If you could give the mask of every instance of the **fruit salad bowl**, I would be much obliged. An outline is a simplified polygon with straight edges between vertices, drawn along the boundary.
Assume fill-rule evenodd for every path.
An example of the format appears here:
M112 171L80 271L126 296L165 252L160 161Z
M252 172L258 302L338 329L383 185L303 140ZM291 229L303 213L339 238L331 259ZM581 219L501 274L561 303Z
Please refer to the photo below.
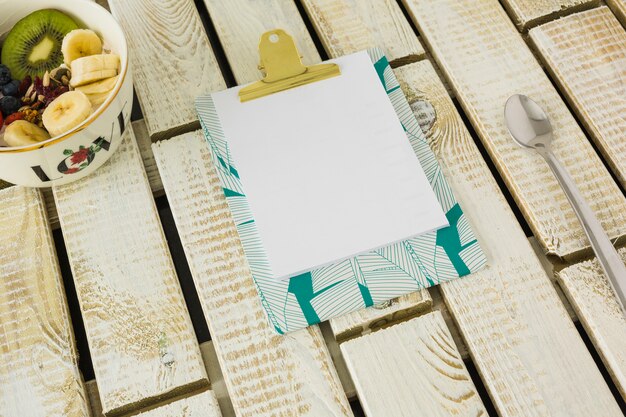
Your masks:
M102 103L93 108L90 115L79 124L66 131L50 133L48 139L20 146L9 146L0 139L0 178L14 184L35 187L47 187L65 184L87 176L106 162L118 147L130 117L133 96L131 71L129 66L127 45L123 31L109 12L94 2L86 0L30 0L26 1L0 0L0 45L4 43L9 32L20 20L38 10L53 9L70 16L80 27L89 29L97 34L101 39L103 47L119 55L119 73L115 79L111 79L111 88ZM54 24L39 25L30 23L24 36L30 45L35 45L35 52L29 51L30 56L35 56L57 41L52 35L48 36L47 31L54 32Z

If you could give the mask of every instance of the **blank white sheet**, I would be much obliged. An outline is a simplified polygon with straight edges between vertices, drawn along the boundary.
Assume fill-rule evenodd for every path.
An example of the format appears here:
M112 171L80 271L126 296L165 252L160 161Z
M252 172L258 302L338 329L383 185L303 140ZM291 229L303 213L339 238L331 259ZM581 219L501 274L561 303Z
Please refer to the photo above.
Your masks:
M449 225L433 192L367 53L364 51L330 61L338 64L342 72L339 76L243 103L238 98L239 87L211 94L256 223L275 278L284 279Z

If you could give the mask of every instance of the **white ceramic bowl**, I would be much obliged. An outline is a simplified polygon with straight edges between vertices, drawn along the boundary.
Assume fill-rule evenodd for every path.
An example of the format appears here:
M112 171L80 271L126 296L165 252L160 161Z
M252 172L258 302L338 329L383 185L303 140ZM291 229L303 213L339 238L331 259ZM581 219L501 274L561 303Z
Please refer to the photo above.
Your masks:
M117 83L108 99L83 123L70 131L35 145L16 147L0 147L0 178L10 183L34 187L46 187L68 183L89 175L109 159L119 145L123 131L130 120L133 92L131 71L129 67L127 45L123 31L119 25L108 11L95 3L87 0L0 0L0 43L15 23L30 13L42 9L56 9L69 15L83 27L93 30L101 36L103 44L121 57L121 72Z

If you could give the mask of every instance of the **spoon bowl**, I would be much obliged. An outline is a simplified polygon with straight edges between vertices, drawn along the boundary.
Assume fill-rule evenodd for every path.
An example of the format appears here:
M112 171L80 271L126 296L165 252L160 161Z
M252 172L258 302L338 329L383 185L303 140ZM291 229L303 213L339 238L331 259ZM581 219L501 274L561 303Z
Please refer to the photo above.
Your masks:
M549 119L547 115L539 105L525 95L517 94L510 97L506 103L504 113L508 129L514 140L523 147L544 149L548 150L552 141L552 127Z

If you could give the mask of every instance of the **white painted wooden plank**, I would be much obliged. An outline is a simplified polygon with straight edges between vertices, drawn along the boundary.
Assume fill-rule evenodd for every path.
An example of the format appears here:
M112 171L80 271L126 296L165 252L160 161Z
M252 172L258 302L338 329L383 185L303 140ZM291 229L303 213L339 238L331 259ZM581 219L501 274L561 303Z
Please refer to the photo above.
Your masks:
M395 70L412 107L416 111L432 147L440 158L444 172L488 259L488 267L474 274L439 286L446 303L460 330L476 366L501 417L520 416L560 416L577 417L600 416L620 416L621 412L597 367L558 297L550 280L536 256L452 103L428 61L401 67Z
M117 151L106 164L93 175L65 186L56 187L54 193L88 339L95 373L99 386L104 412L108 416L118 415L147 407L186 392L209 386L193 329L162 230L132 130L129 126Z
M145 118L148 131L153 140L157 140L197 128L199 124L194 106L194 99L200 94L222 89L225 85L194 2L190 0L110 0L109 5L113 14L123 27L129 47L135 88Z
M511 18L520 31L544 22L555 19L565 14L596 6L601 2L598 0L503 0L502 2L511 17Z
M603 7L575 14L546 24L530 30L530 37L557 83L564 94L624 187L626 187L626 142L624 138L626 130L626 65L626 32L608 8Z
M222 415L213 391L208 390L186 398L179 399L171 403L142 412L133 415L139 417L222 417ZM88 390L92 408L92 417L103 417L97 385L95 380L87 382Z
M21 187L12 187L0 191L0 287L0 416L5 417L88 417L89 413L82 378L77 366L77 354L63 284L49 227L45 213L45 207L39 191Z
M152 142L148 133L145 121L142 119L131 123L133 128L140 153L152 192L155 197L163 194L163 187L152 151L151 146ZM42 192L50 225L53 230L60 228L57 210L53 195L51 188L43 188Z
M359 398L367 417L413 417L419 409L419 414L431 417L466 416L487 416L487 413L442 317L439 312L434 312L352 340L342 344L341 348L357 388Z
M590 252L588 241L565 195L544 160L534 151L520 148L509 136L503 116L503 107L508 97L516 93L524 93L539 103L550 116L555 132L553 150L572 175L577 185L598 216L605 230L614 238L626 234L626 199L612 178L546 75L497 0L403 0L422 36L454 90L456 95L538 240L546 252L562 257L572 257L582 251Z
M349 313L338 317L332 318L329 322L336 340L340 342L347 339L360 335L364 332L407 319L429 310L432 306L432 301L427 289L422 290L391 300L378 306L374 306Z
M281 336L269 324L248 268L240 241L205 141L199 131L154 144L153 149L172 211L199 295L228 390L237 416L282 415L315 416L351 416L352 412L345 396L319 328L315 326Z
M294 39L305 65L316 63L320 61L320 57L293 0L265 0L260 2L255 0L204 0L238 85L258 80L263 77L258 69L259 61L258 45L261 35L265 32L273 29L280 28L288 32Z
M586 331L603 361L622 396L626 401L626 319L623 315L608 281L596 259L595 259L570 266L558 272L557 276L560 283L570 299ZM621 249L620 254L626 263L626 249Z
M626 29L626 0L606 0L607 5L609 6L615 15Z
M332 57L337 57L374 47L379 47L384 50L392 66L402 65L416 61L424 56L425 52L415 33L403 14L396 0L372 0L368 1L348 0L302 0L303 4L327 53Z

